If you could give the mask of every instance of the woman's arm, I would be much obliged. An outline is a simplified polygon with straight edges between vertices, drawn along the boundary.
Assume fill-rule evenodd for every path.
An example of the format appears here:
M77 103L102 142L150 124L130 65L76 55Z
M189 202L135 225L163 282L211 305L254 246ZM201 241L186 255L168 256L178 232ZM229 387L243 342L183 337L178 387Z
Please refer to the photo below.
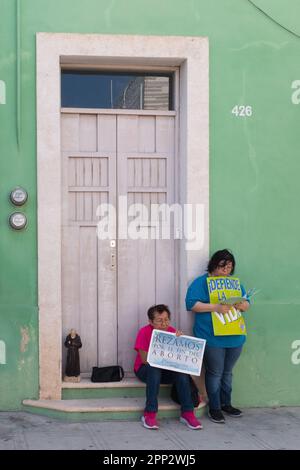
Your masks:
M139 353L143 364L147 364L147 354L149 353L143 350L139 349L138 351Z
M230 305L214 304L205 303L198 301L194 304L194 305L191 310L196 313L210 312L214 312L214 311L219 313L224 314L229 312L231 307Z

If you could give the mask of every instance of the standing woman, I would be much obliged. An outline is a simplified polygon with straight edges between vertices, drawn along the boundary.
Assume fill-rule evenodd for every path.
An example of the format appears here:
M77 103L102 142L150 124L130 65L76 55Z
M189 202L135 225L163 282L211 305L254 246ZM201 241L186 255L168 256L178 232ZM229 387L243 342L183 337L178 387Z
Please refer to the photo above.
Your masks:
M207 279L211 277L222 278L224 280L215 280L213 285L222 288L227 283L230 289L230 279L227 277L233 275L235 267L235 260L233 255L229 250L225 249L213 254L208 264L207 273L195 279L188 289L186 297L186 309L194 312L195 316L193 332L196 337L206 339L206 346L204 354L205 376L205 381L209 402L209 410L208 415L211 420L216 423L224 423L225 419L222 411L231 416L238 417L243 413L238 409L233 407L231 403L232 381L232 370L240 355L246 338L245 334L230 334L215 336L211 312L217 312L219 317L225 322L225 318L230 319L229 312L232 306L219 303L211 303L210 296L209 285ZM240 312L246 312L250 305L247 299L244 287L240 285L238 279L237 284L240 290L240 297L245 297L245 299L233 306ZM219 298L224 297L224 288L223 292L220 290Z

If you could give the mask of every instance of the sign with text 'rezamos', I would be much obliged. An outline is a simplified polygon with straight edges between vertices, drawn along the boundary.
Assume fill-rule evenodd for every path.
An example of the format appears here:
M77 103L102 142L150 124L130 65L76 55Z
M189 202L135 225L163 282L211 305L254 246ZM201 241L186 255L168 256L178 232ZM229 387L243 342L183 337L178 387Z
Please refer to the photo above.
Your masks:
M232 306L229 312L225 314L223 314L216 312L212 312L212 318L214 333L215 336L235 335L246 335L246 326L241 312L234 307L233 304L245 300L242 296L242 292L239 279L232 277L216 277L208 277L207 280L208 290L211 304L228 304Z
M176 336L176 334L154 329L152 333L151 341L147 357L147 361L151 366L183 373L194 375L200 375L204 351L206 340L194 337L184 335Z

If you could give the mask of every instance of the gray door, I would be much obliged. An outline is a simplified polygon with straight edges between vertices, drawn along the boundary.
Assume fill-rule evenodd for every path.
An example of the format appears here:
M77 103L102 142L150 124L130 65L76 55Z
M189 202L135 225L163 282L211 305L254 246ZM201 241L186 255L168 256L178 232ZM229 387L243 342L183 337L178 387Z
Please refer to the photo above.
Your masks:
M77 328L84 345L80 353L82 372L89 372L94 365L121 364L126 371L132 371L134 356L133 346L137 329L147 322L146 312L150 305L157 303L168 303L176 318L177 298L177 276L175 243L173 238L165 240L150 238L153 228L146 215L151 216L151 204L173 204L175 200L175 112L124 111L74 110L62 111L62 233L63 237L62 254L62 278L63 338L71 327ZM97 207L102 203L110 203L117 209L116 228L118 234L121 216L117 213L123 209L120 197L126 198L129 211L132 204L143 204L145 216L138 226L150 235L148 239L115 238L116 246L109 240L101 240L95 235L99 219L96 214ZM131 214L126 221L129 229L136 219Z

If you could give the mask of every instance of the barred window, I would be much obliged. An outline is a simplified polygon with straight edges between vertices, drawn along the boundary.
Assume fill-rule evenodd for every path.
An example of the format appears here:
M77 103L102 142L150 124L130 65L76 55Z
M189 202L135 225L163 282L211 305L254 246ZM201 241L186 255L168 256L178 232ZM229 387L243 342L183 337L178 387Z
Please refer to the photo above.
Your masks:
M172 74L140 73L107 73L92 71L63 70L61 77L61 107L88 108L123 109L164 110L173 110L172 96L173 78Z

